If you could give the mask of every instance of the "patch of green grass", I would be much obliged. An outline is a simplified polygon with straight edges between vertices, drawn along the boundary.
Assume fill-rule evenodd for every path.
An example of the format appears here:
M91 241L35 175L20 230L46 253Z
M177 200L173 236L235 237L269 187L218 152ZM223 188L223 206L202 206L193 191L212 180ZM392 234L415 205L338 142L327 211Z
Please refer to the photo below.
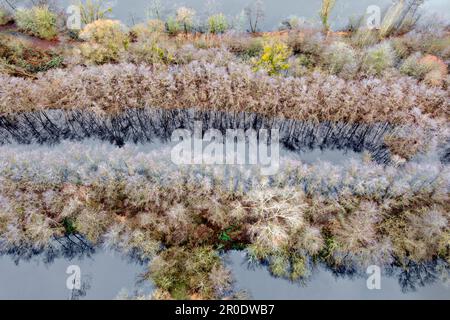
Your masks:
M338 247L338 244L336 240L331 236L326 236L325 241L325 248L319 253L319 257L323 259L324 260L329 260L333 253Z
M77 233L77 232L74 221L70 218L64 218L62 222L65 232L66 235L71 235Z
M230 227L220 233L219 238L220 241L224 242L228 242L232 241L232 239L230 235L229 236L229 232L232 232L234 228L232 227Z
M29 72L34 73L43 72L47 71L51 69L58 68L62 66L64 59L62 56L58 55L54 55L49 61L45 62L42 64L36 65L30 64L25 61L21 61L21 66Z
M17 24L19 28L31 35L44 39L50 40L55 39L58 33L57 24L57 18L56 14L50 11L48 7L44 6L37 6L29 9L21 9L17 10L15 18Z
M18 40L17 38L10 36L0 36L0 55L1 63L6 66L11 70L16 70L20 76L20 74L32 76L30 75L40 72L44 72L54 68L59 68L63 66L64 57L50 50L46 50L31 46L25 41Z
M188 287L186 283L177 283L171 288L170 293L174 300L186 300L189 298L188 291Z

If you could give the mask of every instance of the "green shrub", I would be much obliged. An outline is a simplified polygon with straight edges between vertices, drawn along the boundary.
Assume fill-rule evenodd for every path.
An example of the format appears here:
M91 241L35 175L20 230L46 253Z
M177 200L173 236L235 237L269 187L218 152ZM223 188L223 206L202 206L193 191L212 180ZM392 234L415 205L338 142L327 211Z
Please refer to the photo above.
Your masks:
M208 30L210 33L217 34L224 33L228 28L228 23L226 18L224 14L220 13L209 17L208 22Z
M377 30L373 30L365 28L360 28L352 35L351 40L352 45L353 45L360 48L369 47L374 45L378 43L379 39Z
M63 62L63 57L51 51L40 49L31 45L12 36L2 36L0 38L0 53L2 69L5 69L6 73L13 75L30 77L34 73L46 71L50 69L60 67Z
M319 57L322 53L324 45L324 38L322 34L312 31L308 31L307 30L300 32L290 32L288 38L287 42L288 46L292 49L294 54L304 54L316 57Z
M316 64L316 63L315 59L310 56L303 54L302 54L298 56L296 60L297 60L298 64L305 67L309 69L312 69Z
M30 9L21 9L17 10L15 18L17 24L20 29L34 36L44 39L50 40L56 37L58 32L57 27L57 15L51 12L47 6L41 6L39 7L34 7Z
M116 20L97 20L92 23L88 24L83 30L80 35L81 39L103 45L108 46L115 42L116 44L121 46L128 41L124 26L120 22Z
M210 47L210 42L208 42L206 38L200 37L202 38L197 39L193 42L193 46L198 49L209 49ZM214 47L213 45L212 47Z
M128 47L129 43L129 39L124 26L119 21L111 20L97 20L92 23L87 25L80 34L80 38L88 42L82 44L80 48L83 56L92 62L100 64L110 62L114 62L118 61L120 53Z
M264 44L262 40L257 38L248 41L244 49L244 53L243 51L244 56L249 57L255 57L259 55L263 52L264 48Z
M230 37L224 37L223 41L230 51L233 53L241 55L244 59L251 58L259 56L262 52L264 48L264 44L261 38L255 38L236 36L232 36Z
M65 235L69 235L76 234L77 232L73 219L66 217L65 217L62 222L63 228L64 226L65 234Z
M421 50L425 53L438 56L444 59L450 59L450 34L447 33L444 37L437 37L429 36L424 39L424 41L421 41Z
M283 254L279 253L270 257L270 261L269 265L270 271L274 277L288 277L290 273L289 271L290 267L290 264L289 257Z
M181 26L180 25L174 17L169 17L167 21L166 22L166 30L170 35L174 35L178 34L181 30Z
M324 65L328 72L332 74L340 75L346 77L352 77L356 73L358 66L357 60L357 56L355 50L350 46L343 42L335 42L328 46L325 50L322 58Z
M395 52L389 42L385 42L370 48L365 52L362 63L361 67L364 72L369 75L381 75L385 70L394 66L396 58Z
M148 38L131 44L128 49L129 60L134 63L139 64L143 63L150 64L155 64L162 63L167 64L171 63L174 59L173 53L174 49L166 45L166 46L159 39L154 37Z
M406 59L402 64L400 68L400 72L405 75L411 76L420 80L424 79L425 75L430 71L428 67L425 65L420 63L420 61L422 57L421 53L415 53Z
M397 57L400 59L406 59L412 55L414 51L419 51L414 49L418 46L414 43L412 43L405 37L396 37L398 38L393 38L391 41L392 46L395 52Z
M5 8L1 7L0 8L0 26L5 25L12 21L12 17L8 11Z
M176 21L181 27L184 31L186 33L191 32L194 26L194 18L196 13L195 10L188 8L184 7L180 7L177 11L176 16Z
M170 294L173 299L187 299L193 295L198 295L202 298L207 299L221 298L217 294L215 287L224 282L229 275L225 273L222 277L211 277L214 271L221 268L221 263L219 255L210 247L200 247L191 249L187 249L182 247L172 247L164 251L153 260L150 269L149 276L157 286Z
M312 71L316 65L316 62L314 58L310 56L302 54L301 54L296 57L290 59L289 64L290 64L289 75L296 77L301 77L306 75Z
M255 71L263 69L267 71L269 75L277 75L289 68L288 60L292 53L288 46L284 43L279 41L271 41L265 43L262 55L259 59L254 60L254 69Z
M304 278L310 274L308 267L306 258L300 255L297 254L292 256L291 261L291 266L290 279L293 281L300 280L298 279Z
M419 74L427 84L434 86L442 86L447 78L448 72L448 68L446 63L441 59L435 56L431 55L426 55L420 58L417 62L418 70L423 72Z

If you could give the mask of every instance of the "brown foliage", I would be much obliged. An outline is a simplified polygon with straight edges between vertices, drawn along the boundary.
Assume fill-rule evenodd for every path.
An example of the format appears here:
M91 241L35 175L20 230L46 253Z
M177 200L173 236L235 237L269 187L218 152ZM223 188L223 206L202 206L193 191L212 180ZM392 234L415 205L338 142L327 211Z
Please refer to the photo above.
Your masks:
M207 63L194 62L189 65L169 68L160 66L148 67L127 64L109 65L88 68L78 67L68 70L54 70L40 74L36 80L20 79L4 75L0 77L0 114L48 109L88 109L101 112L115 113L127 108L159 107L168 109L196 107L203 110L234 111L252 112L270 116L307 120L325 121L411 123L416 122L416 109L432 117L448 118L449 110L448 92L441 89L427 87L410 78L367 79L360 81L345 80L316 73L304 78L292 78L272 77L259 73L253 73L249 67L231 63L226 67L217 67Z

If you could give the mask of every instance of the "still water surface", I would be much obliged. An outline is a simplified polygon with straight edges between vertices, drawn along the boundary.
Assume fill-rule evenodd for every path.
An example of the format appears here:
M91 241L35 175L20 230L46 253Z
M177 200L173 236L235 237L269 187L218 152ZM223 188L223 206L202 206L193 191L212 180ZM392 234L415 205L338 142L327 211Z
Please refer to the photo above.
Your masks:
M321 299L341 299L348 300L359 299L366 300L389 299L429 299L446 300L450 299L450 283L438 280L432 281L424 286L417 285L415 290L401 286L399 282L398 272L393 276L389 276L382 273L380 290L369 290L366 283L368 275L357 275L353 276L337 275L322 266L318 266L312 273L311 278L302 283L293 283L289 280L272 277L267 268L263 266L249 267L245 257L241 252L231 252L228 257L229 265L233 271L236 282L237 289L246 290L253 299L258 299L262 300L267 299L272 300L281 299L298 300ZM417 278L414 282L419 282Z
M265 17L261 24L262 30L274 30L278 27L280 22L287 17L294 15L299 17L311 23L319 23L319 13L321 5L321 0L263 0L264 5ZM228 16L228 20L234 20L252 0L160 0L163 18L174 14L177 8L184 6L192 8L196 11L198 19L204 21L208 15L221 12ZM330 20L332 28L336 30L345 27L349 21L349 18L357 18L363 16L369 6L376 5L383 10L389 6L392 2L391 0L341 0L336 2L335 8L333 9ZM153 0L107 0L113 10L111 18L119 19L125 23L131 25L149 18L149 9ZM437 15L440 19L450 21L450 2L447 0L428 0L424 3L422 12L429 16L432 15ZM79 0L61 0L57 2L60 8L66 9L70 4L77 3ZM30 0L23 0L18 2L26 3Z
M147 281L142 282L140 277L146 269L146 265L107 250L98 249L90 255L82 255L71 259L60 257L56 258L49 263L43 263L43 256L36 256L26 260L21 260L17 263L12 255L4 255L0 257L0 299L56 299L60 300L69 299L100 299L105 300L114 299L124 292L128 294L150 294L153 289L151 283ZM450 285L441 280L437 279L423 286L417 286L416 290L409 289L404 292L397 276L382 275L381 290L367 290L365 276L351 276L336 275L324 267L319 267L314 270L311 278L303 284L291 282L287 280L272 277L265 266L250 267L243 252L232 251L224 256L226 265L230 268L236 281L235 290L244 290L254 299L446 299L450 299ZM69 276L66 272L67 268L72 265L78 265L82 273L82 290L75 292L67 289L66 281Z
M81 255L71 259L58 257L46 264L42 256L38 255L28 260L15 261L15 256L5 255L0 257L0 299L36 299L41 300L92 299L109 300L114 299L121 293L133 294L148 293L152 291L151 283L140 281L140 276L146 269L146 265L125 257L115 252L104 250L97 250L91 255ZM66 273L68 267L73 265L79 266L81 271L81 290L68 290L66 282L71 275Z

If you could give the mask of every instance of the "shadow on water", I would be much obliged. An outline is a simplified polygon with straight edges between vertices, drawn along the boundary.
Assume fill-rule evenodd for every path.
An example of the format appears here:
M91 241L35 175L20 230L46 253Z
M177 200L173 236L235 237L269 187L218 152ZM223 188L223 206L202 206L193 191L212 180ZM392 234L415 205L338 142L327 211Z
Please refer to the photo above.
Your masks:
M169 110L146 108L141 109L128 109L117 115L99 115L93 112L79 111L50 110L24 113L4 116L0 116L0 145L15 143L27 145L32 144L53 145L58 144L65 140L74 141L83 141L87 139L97 139L121 147L129 143L140 144L144 145L153 142L169 142L173 133L176 129L186 129L194 132L196 123L200 123L203 135L209 129L218 129L224 136L229 129L257 130L265 130L278 129L280 144L289 151L300 153L310 152L309 158L316 156L315 152L326 150L337 150L352 153L368 152L373 160L381 164L388 164L392 161L390 151L385 142L385 137L394 133L399 128L387 123L378 123L368 124L362 123L322 122L318 123L288 119L274 119L257 114L247 113L232 113L216 111L202 111L193 109L177 110ZM450 141L441 147L441 161L447 164L450 160Z
M45 251L26 246L22 246L2 251L0 258L0 299L54 299L58 300L69 299L75 300L82 299L94 299L107 300L114 299L123 294L131 295L147 294L153 291L152 285L147 281L143 281L143 275L146 271L148 261L139 260L136 253L122 254L113 250L99 247L93 247L82 238L76 235L72 235L63 238L54 239ZM80 270L79 286L69 286L75 283L75 275L73 270Z
M128 109L119 115L111 116L103 116L90 112L53 110L25 113L0 117L0 145L9 143L30 144L34 143L51 145L59 143L64 140L81 141L85 139L93 138L109 142L120 147L128 143L136 143L143 144L155 141L169 142L172 134L176 129L187 129L194 132L195 122L201 122L203 133L209 129L217 129L224 135L228 129L260 130L265 129L279 129L280 141L285 148L292 151L322 150L327 149L346 150L359 153L365 151L369 152L374 160L380 163L388 163L390 159L390 153L384 142L385 136L393 132L395 128L386 123L365 124L361 123L341 123L327 122L317 123L291 120L287 119L273 119L256 114L244 113L229 113L216 111L180 110L163 110L147 108L143 109Z
M304 279L293 282L288 279L275 277L271 275L266 265L249 263L245 252L233 251L226 256L226 262L236 280L236 289L246 291L254 299L361 299L365 300L388 299L450 299L449 265L441 261L419 265L411 263L403 267L393 265L381 270L381 289L368 290L367 281L371 274L366 274L366 270L359 270L355 267L336 269L332 269L322 264L310 264L310 276Z
M0 259L0 299L114 299L121 296L149 295L154 289L151 283L143 278L148 261L140 261L134 253L124 255L112 250L99 247L93 248L81 238L72 236L55 240L45 251L24 247L2 252ZM450 299L450 286L448 282L449 266L441 261L420 265L411 263L401 268L394 265L381 270L381 290L369 290L367 284L368 274L356 268L331 269L322 264L310 264L310 277L294 282L287 279L273 277L266 266L261 264L249 264L245 251L232 251L225 255L225 263L230 268L235 279L235 289L247 291L252 299ZM71 266L80 267L80 287L70 290L67 285L72 274L69 270Z

